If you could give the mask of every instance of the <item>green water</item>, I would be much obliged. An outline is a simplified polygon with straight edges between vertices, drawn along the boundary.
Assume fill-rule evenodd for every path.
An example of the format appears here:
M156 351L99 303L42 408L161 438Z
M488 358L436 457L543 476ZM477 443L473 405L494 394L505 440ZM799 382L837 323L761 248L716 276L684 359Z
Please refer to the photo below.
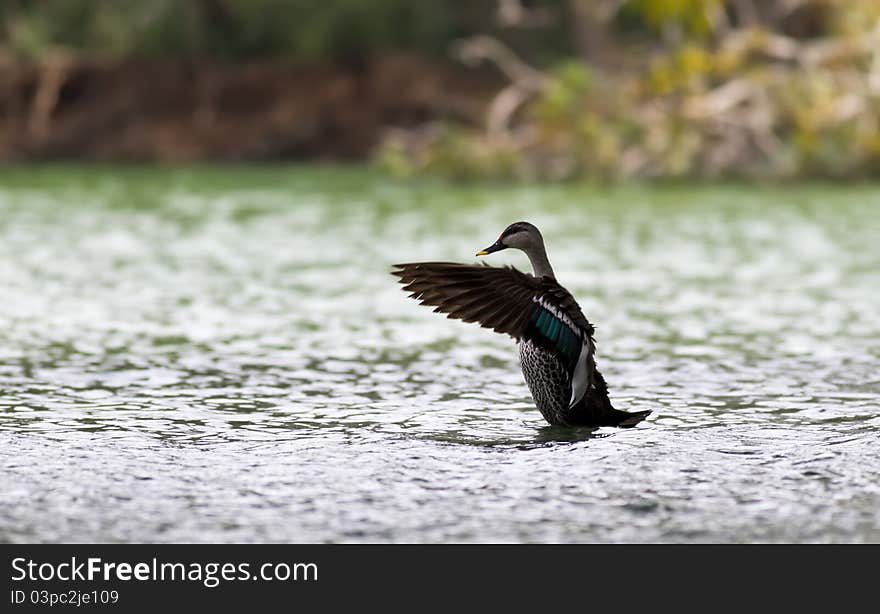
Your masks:
M880 541L880 246L880 188L876 186L458 186L432 181L401 183L360 169L287 167L175 169L42 167L0 170L0 541L316 542L619 541ZM513 340L440 316L406 298L387 271L394 262L425 260L471 261L509 222L526 219L542 228L555 271L597 327L598 360L617 408L654 411L637 429L570 430L546 427L521 379ZM525 256L506 251L487 261L527 268Z

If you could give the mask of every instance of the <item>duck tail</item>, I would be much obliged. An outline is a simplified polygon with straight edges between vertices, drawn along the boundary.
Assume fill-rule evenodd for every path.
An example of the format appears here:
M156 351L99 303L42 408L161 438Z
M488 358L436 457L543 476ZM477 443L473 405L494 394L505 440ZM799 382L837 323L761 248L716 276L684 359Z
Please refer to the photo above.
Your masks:
M624 428L629 428L636 425L652 413L650 409L636 412L629 412L616 409L612 406L608 394L607 385L601 373L594 371L593 388L584 400L584 413L589 421L598 426L614 426Z
M630 412L614 409L607 416L609 421L603 424L611 426L616 426L622 428L630 428L636 425L651 414L651 410L645 410L634 412Z

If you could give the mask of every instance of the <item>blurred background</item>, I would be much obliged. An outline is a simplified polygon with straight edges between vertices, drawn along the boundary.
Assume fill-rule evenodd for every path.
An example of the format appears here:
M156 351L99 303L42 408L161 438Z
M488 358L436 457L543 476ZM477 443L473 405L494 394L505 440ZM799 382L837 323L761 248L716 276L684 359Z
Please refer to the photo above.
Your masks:
M1 0L0 11L0 161L95 160L131 161L322 160L370 161L400 176L424 172L456 177L568 179L574 177L865 177L880 174L880 2L865 0L370 0Z

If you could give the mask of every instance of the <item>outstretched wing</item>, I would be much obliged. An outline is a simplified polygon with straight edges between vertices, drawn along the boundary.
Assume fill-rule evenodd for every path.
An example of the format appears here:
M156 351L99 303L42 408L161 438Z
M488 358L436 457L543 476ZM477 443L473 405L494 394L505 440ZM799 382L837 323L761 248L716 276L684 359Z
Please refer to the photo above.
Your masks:
M526 340L541 348L554 352L564 364L571 378L571 406L580 400L590 384L594 346L592 338L593 328L584 316L574 298L551 277L538 278L509 267L500 268L440 262L396 264L392 273L400 278L405 290L422 304L435 307L434 312L446 313L448 317L476 323L500 333L508 334L519 340Z
M509 267L502 268L439 262L395 264L392 273L399 277L410 297L420 300L420 304L435 307L434 312L446 313L447 317L478 323L483 327L521 339L537 305L533 300L542 283L533 276Z

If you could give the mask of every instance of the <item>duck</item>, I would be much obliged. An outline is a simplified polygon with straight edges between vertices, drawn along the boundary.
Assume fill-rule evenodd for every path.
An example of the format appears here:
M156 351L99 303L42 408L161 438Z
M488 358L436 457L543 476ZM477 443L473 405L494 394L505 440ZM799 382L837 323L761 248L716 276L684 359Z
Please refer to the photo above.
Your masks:
M522 373L535 404L545 420L552 425L597 427L608 426L627 428L635 426L650 414L651 410L629 412L615 409L610 401L607 384L596 366L594 329L569 291L559 284L549 261L542 234L535 225L520 220L507 226L494 243L476 254L479 258L507 249L517 249L526 253L534 273L529 274L510 266L498 267L450 262L417 262L392 265L392 271L410 297L450 318L472 323L512 337L517 343Z

